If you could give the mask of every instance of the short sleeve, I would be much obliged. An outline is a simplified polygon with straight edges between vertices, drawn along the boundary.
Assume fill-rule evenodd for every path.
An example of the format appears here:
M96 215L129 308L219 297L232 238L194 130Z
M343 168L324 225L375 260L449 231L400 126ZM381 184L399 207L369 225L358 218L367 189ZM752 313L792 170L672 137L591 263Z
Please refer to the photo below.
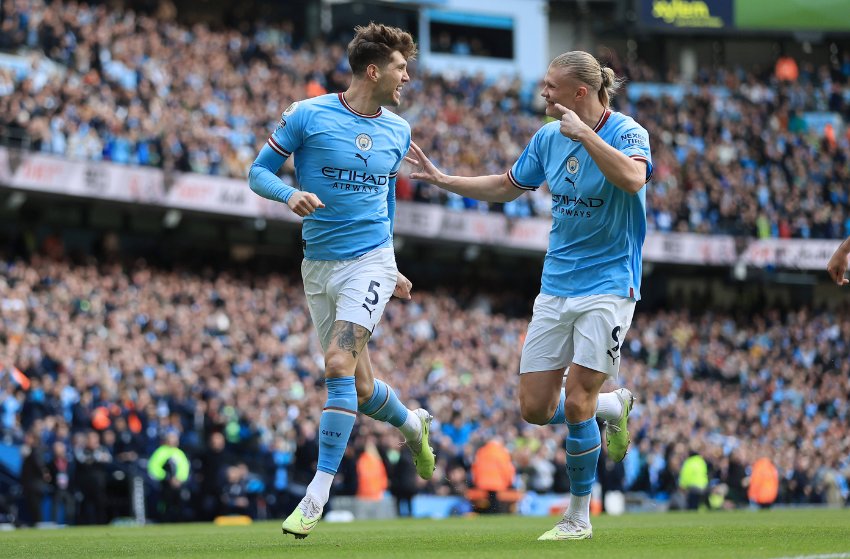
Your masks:
M648 182L652 174L652 161L650 149L649 137L647 131L636 123L633 122L629 125L623 126L617 133L614 139L613 147L633 159L645 162L647 166L646 173L646 181Z
M307 109L301 102L294 102L284 111L276 128L268 139L268 145L276 152L284 157L288 157L302 145L305 116Z
M533 137L520 156L508 172L508 178L514 186L523 190L536 190L545 180L545 170L542 162L541 145L541 136L545 127L539 130Z
M401 152L399 159L395 164L389 176L393 179L397 178L401 165L403 162L405 157L409 151L411 143L411 132L409 126L406 126L403 132L399 134L399 148Z

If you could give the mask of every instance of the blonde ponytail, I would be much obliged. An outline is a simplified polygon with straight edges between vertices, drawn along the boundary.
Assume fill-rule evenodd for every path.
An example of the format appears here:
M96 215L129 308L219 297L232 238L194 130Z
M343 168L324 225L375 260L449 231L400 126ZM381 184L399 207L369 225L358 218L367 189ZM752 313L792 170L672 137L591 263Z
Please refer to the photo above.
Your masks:
M571 75L585 83L593 90L597 91L599 100L604 107L609 107L611 99L616 95L624 80L616 76L615 72L610 68L601 66L595 57L584 51L572 51L562 54L555 58L550 64L568 69Z

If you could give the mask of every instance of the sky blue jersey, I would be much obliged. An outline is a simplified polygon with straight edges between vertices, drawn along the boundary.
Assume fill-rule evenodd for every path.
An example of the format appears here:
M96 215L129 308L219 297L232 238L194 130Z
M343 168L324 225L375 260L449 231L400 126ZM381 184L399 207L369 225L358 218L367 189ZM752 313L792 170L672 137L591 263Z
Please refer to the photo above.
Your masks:
M249 173L249 183L252 190L263 197L286 203L296 190L277 177L276 172L290 155L294 155L296 178L302 190L316 194L325 205L303 219L302 234L305 258L312 260L345 260L358 257L374 249L391 246L395 205L395 183L399 168L410 146L411 138L410 126L404 119L383 108L371 116L359 113L349 106L343 93L325 95L291 104L285 111L277 127L261 150Z
M571 140L560 133L560 120L542 126L507 174L512 183L520 189L535 190L545 179L551 191L553 221L543 270L541 292L550 295L568 297L607 294L640 299L642 248L646 232L646 186L634 195L626 193L607 180L581 143ZM620 113L605 110L594 130L604 141L629 157L646 162L646 180L650 179L652 168L648 133L631 118Z

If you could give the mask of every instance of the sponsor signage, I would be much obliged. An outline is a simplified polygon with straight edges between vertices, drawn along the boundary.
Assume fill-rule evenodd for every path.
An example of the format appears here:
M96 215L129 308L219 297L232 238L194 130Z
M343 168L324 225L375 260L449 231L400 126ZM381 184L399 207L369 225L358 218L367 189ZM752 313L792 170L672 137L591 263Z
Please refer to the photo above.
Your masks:
M749 242L740 259L748 265L760 268L771 267L805 270L825 270L828 261L839 244L840 240L777 239L776 239L760 239Z
M251 191L246 181L195 174L178 174L167 189L165 175L161 170L99 162L70 161L59 157L0 148L0 187L134 203L141 203L208 213L256 218L260 217L296 223L301 221L285 205L261 198ZM730 236L649 232L646 237L643 253L645 261L676 264L730 266L739 263L761 268L768 267L807 270L823 270L839 240L767 239L740 240ZM395 223L396 233L405 236L503 247L544 254L548 245L551 220L542 218L510 219L504 215L454 211L440 206L408 202L397 202Z
M733 27L733 0L638 0L638 19L641 24L649 27L674 30L713 29L717 30Z
M111 163L84 161L72 161L59 157L0 148L0 180L6 185L21 189L85 197L98 198L126 202L161 204L163 200L163 173L153 168L133 167Z

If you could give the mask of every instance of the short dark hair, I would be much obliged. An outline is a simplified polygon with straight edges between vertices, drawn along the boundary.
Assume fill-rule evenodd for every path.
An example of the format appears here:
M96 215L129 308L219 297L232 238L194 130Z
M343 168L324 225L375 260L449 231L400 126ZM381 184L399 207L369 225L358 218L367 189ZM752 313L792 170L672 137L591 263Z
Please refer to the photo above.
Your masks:
M348 46L348 53L349 63L354 74L362 73L370 64L383 65L389 63L393 51L399 51L406 60L415 58L417 51L417 47L410 33L399 28L371 22L366 26L355 26L355 36Z

